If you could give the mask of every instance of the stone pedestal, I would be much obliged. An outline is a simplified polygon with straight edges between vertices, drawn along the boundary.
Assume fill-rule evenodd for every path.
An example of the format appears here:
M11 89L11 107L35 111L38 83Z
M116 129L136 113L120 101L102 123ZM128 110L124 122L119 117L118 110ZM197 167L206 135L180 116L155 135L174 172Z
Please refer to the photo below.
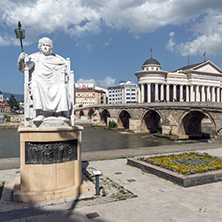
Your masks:
M39 201L60 198L80 194L88 191L88 186L86 182L82 180L81 165L81 136L83 127L79 126L69 126L65 127L47 127L41 128L19 127L20 137L20 177L16 178L13 199L15 201Z

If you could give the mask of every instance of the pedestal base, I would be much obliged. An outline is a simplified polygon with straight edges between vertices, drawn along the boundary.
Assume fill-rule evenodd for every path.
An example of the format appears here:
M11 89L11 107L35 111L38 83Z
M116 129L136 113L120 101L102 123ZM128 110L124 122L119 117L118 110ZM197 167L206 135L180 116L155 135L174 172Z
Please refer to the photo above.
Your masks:
M16 177L15 182L13 196L13 201L16 202L21 202L40 201L49 200L54 199L67 197L77 195L88 192L88 185L83 179L83 182L79 185L74 185L70 187L62 189L55 190L42 192L30 192L32 191L26 192L21 192L20 187L20 177Z
M68 126L66 127L49 127L41 128L19 127L20 137L20 169L21 177L16 179L15 188L13 198L14 201L33 201L46 200L75 195L88 191L87 184L82 180L81 163L81 133L84 127L76 126Z

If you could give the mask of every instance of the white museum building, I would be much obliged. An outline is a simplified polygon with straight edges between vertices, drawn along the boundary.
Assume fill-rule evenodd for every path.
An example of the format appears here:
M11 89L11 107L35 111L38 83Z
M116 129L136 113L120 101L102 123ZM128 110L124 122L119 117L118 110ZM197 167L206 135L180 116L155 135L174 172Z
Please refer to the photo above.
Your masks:
M151 58L145 61L142 66L142 70L135 73L137 77L138 81L138 103L147 103L159 101L175 101L179 102L183 101L188 102L222 102L222 71L220 68L210 61L206 61L196 64L186 66L178 69L172 72L165 71L161 70L161 66L159 62L155 59L151 57Z

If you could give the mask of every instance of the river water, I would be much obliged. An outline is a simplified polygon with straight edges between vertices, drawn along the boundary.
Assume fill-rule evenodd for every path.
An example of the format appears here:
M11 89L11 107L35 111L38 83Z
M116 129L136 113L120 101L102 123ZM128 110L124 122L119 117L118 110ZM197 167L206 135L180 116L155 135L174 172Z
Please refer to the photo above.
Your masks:
M122 130L115 129L109 130L102 127L97 127L85 126L82 135L82 152L97 151L106 150L121 149L136 148L145 147L149 147L165 145L174 145L180 143L186 143L197 142L192 140L180 141L173 141L163 138L155 137L154 135L145 133L135 134L126 132ZM0 158L5 158L18 157L20 156L19 143L19 132L15 129L0 129Z

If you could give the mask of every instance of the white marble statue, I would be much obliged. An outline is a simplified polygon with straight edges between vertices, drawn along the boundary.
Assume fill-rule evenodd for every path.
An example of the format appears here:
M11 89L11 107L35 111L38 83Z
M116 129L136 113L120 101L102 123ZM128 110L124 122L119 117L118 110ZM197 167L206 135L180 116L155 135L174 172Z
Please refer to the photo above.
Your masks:
M45 37L40 39L38 47L39 51L28 56L25 52L21 53L18 59L18 67L21 72L25 72L25 75L27 75L27 90L25 97L28 97L26 106L28 106L26 110L25 116L26 120L32 121L36 126L40 126L44 121L50 120L66 122L66 123L70 121L71 112L73 108L73 101L71 100L72 96L69 91L68 83L70 76L68 75L70 71L70 67L67 67L67 63L70 66L69 60L66 60L60 56L52 53L53 49L53 41Z

